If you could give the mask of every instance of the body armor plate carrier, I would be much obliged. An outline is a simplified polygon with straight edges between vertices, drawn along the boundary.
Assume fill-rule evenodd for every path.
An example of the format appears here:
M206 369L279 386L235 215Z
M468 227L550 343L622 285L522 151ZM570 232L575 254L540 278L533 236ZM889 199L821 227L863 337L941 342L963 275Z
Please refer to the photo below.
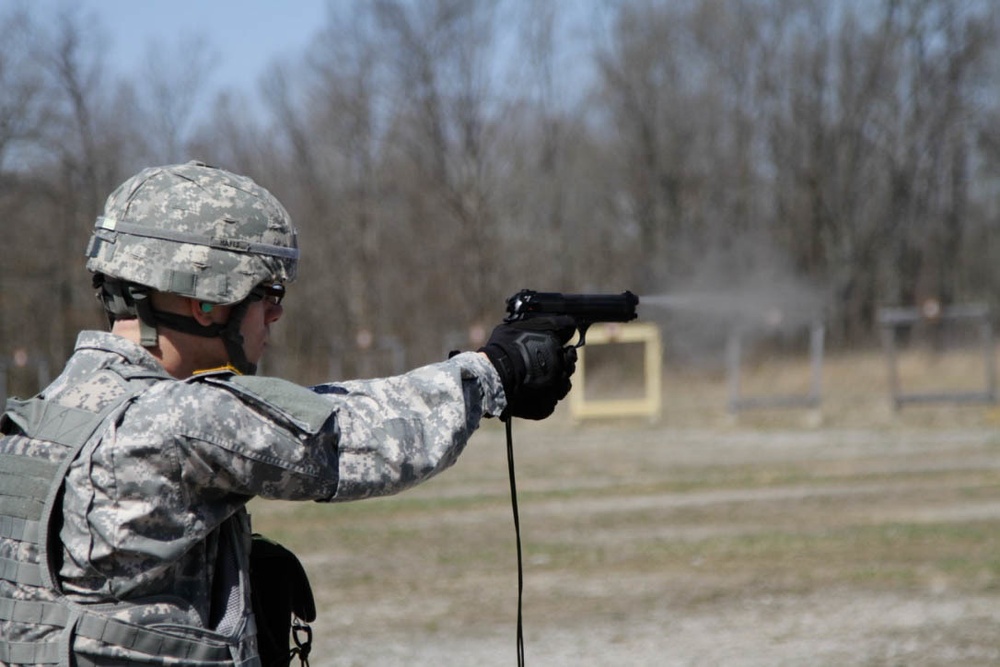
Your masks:
M127 664L212 666L259 665L259 658L241 662L239 644L254 634L253 616L248 614L234 631L226 635L191 626L149 627L131 623L113 615L129 603L122 601L85 605L65 597L56 581L62 552L59 537L63 481L70 465L87 443L100 436L142 391L164 376L122 366L100 371L115 378L123 391L94 412L65 406L39 396L26 401L10 400L0 423L0 567L0 665L123 665ZM249 520L245 515L228 520Z

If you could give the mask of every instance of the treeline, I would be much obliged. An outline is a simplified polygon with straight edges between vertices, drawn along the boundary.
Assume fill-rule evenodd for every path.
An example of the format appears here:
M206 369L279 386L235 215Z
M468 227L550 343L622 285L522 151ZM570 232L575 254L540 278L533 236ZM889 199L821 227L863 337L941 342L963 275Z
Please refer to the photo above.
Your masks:
M81 257L91 226L111 188L144 166L195 158L254 177L283 200L299 227L304 254L267 369L306 382L440 359L450 347L469 347L468 331L500 320L504 297L523 287L568 291L622 291L678 297L676 303L749 303L758 297L795 293L791 308L820 310L833 345L866 344L875 335L877 308L939 299L944 304L978 301L1000 306L997 239L1000 162L999 13L991 0L647 0L562 4L543 0L377 0L330 4L328 18L298 57L272 64L255 90L206 95L212 50L196 37L159 45L136 73L125 77L106 60L103 45L113 30L74 10L44 17L28 3L0 5L0 204L5 254L0 279L0 356L22 347L59 367L80 328L103 326ZM386 358L356 352L359 338ZM649 308L643 315L669 320L669 310Z

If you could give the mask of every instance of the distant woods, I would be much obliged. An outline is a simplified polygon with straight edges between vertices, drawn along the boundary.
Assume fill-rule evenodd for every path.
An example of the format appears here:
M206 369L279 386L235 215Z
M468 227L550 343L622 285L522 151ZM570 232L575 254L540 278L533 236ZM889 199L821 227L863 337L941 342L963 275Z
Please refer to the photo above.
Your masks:
M208 93L212 48L196 36L158 45L124 77L102 48L115 30L75 11L44 18L27 3L0 6L0 216L4 236L0 291L0 356L22 347L58 368L80 328L104 326L81 256L93 221L111 188L144 166L195 158L251 176L283 200L299 227L304 256L266 370L306 382L367 372L373 354L411 366L445 357L448 348L468 348L470 327L490 327L503 316L503 298L523 287L559 291L712 292L804 286L824 315L832 346L864 344L874 339L878 306L978 301L1000 307L1000 96L1000 14L992 1L652 0L557 3L540 0L375 0L331 4L326 24L303 38L303 52L262 72L257 90Z

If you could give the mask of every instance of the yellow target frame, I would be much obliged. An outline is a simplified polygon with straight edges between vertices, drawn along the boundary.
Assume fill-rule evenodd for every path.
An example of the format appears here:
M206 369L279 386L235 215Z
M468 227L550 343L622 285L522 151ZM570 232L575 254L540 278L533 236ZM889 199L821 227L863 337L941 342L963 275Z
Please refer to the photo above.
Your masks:
M593 325L586 334L586 345L580 348L574 379L574 390L570 392L569 401L572 418L578 420L595 418L646 417L652 422L660 420L662 406L662 354L660 329L655 325L647 323L631 323L625 324L605 323ZM644 394L641 398L588 400L585 395L586 379L586 348L596 345L629 344L644 343Z

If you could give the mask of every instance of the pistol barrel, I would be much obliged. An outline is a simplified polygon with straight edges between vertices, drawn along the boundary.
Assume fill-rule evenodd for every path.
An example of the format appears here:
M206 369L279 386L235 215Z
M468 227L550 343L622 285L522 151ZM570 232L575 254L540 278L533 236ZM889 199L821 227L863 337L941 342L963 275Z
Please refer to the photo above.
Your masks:
M605 322L627 322L637 318L636 307L639 302L639 297L629 291L618 294L567 294L551 292L539 292L525 289L510 297L507 301L508 322L541 315L567 315L586 323Z

